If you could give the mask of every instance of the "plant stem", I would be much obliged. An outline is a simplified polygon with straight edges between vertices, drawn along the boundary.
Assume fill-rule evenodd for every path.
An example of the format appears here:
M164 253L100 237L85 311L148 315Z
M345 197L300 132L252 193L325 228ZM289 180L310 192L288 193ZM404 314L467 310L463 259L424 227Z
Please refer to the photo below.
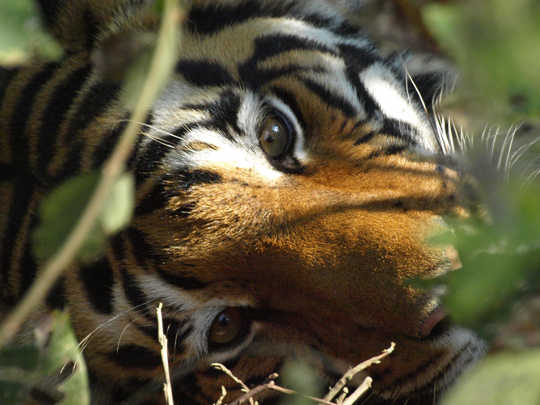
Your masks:
M165 5L155 50L149 71L139 98L128 124L112 154L103 167L101 178L79 221L57 253L47 262L37 278L16 307L0 325L0 348L7 344L17 332L22 324L28 316L45 298L50 289L62 274L65 269L72 263L78 251L101 214L103 206L115 182L124 169L125 164L131 153L139 132L139 122L144 122L146 115L172 68L171 59L167 53L176 46L175 39L175 29L182 15L178 0L164 0ZM164 60L171 66L164 66Z

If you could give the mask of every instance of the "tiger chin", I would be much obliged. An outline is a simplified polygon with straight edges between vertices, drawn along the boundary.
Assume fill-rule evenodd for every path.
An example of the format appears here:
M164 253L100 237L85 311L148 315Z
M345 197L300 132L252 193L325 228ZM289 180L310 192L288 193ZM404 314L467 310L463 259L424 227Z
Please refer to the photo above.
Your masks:
M182 405L215 403L225 385L229 401L242 394L238 385L227 376L208 367L213 362L222 362L251 388L258 385L292 358L306 358L328 381L396 342L395 352L366 371L375 381L365 404L434 404L447 387L484 353L484 344L470 331L452 325L437 295L413 287L409 280L435 277L460 267L453 250L426 243L434 231L445 230L444 217L467 217L470 211L459 193L463 175L451 165L430 109L443 86L438 72L408 72L401 57L383 57L348 16L348 3L317 0L193 0L183 22L181 51L170 81L154 103L127 164L136 182L136 209L129 226L109 240L105 255L90 263L72 265L47 301L48 308L67 307L90 370L93 404L132 403L134 399L160 403L163 373L154 307L162 302L175 397ZM103 77L92 56L117 32L155 28L144 24L144 10L152 1L103 1L50 2L40 1L49 28L64 47L64 59L0 72L0 212L2 301L11 306L22 296L43 265L33 256L30 236L39 219L36 208L48 192L71 176L99 169L110 154L129 117L120 101L121 85Z

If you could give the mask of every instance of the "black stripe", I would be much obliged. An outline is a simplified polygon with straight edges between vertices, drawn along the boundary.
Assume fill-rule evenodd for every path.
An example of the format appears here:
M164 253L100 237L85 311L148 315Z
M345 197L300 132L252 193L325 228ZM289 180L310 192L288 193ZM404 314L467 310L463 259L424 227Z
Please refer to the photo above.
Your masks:
M56 309L64 309L67 303L65 291L65 277L61 277L55 284L49 293L46 300L46 304L51 308Z
M38 138L38 172L42 173L46 172L47 166L57 148L56 141L59 134L59 129L70 106L87 79L91 71L91 67L88 64L70 73L67 77L63 79L62 83L58 84L50 96L48 106L43 110L41 125L37 134Z
M96 169L100 167L106 160L110 155L115 146L118 141L120 136L124 131L127 125L127 121L123 121L112 130L109 132L101 135L102 138L100 142L97 146L92 155L92 169Z
M30 176L17 179L14 185L13 194L7 217L7 225L5 230L3 240L1 272L2 270L2 280L8 280L8 276L11 265L12 256L14 252L15 243L19 236L21 224L28 212L28 208L32 200L34 189L33 179ZM29 285L32 281L36 270L34 262L27 249L23 258L23 264L28 266L28 269L21 268L23 279L22 281L24 285ZM25 248L28 249L28 244L27 242Z
M13 162L19 162L23 166L27 166L28 152L28 139L25 133L28 122L34 103L35 98L37 94L42 88L53 76L59 65L56 63L48 63L38 72L34 76L24 87L20 92L19 99L14 108L11 120L9 124L10 132L11 136L10 140L13 156Z
M113 311L113 286L114 282L113 271L107 258L103 258L89 265L82 266L80 269L79 274L80 279L83 283L86 296L95 311L102 314L111 314Z
M123 231L115 235L109 239L109 245L116 261L120 263L124 261L126 253L126 248L125 244L123 240Z
M49 29L53 28L58 15L61 4L64 0L51 1L49 0L36 0L40 7L41 15Z
M147 215L159 209L163 209L166 207L168 200L168 195L163 191L163 186L159 181L152 189L150 192L148 192L140 202L135 209L135 216L140 216Z
M2 67L0 67L0 106L2 105L6 90L10 83L12 79L18 71L18 69L10 69Z
M163 159L171 149L169 147L157 142L152 142L147 144L142 151L137 151L137 155L135 158L135 173L134 171L136 186L138 186L142 183L161 166Z
M118 93L119 89L118 85L110 82L98 82L90 87L84 94L84 95L80 101L76 112L72 116L67 132L68 136L72 139L76 139L76 135L81 131L87 128L92 121L103 113L109 107L110 103L114 100Z
M181 353L185 350L185 346L184 341L188 335L192 333L193 329L193 325L189 325L183 332L181 332L188 321L182 322L172 318L163 318L163 329L168 341L168 347L170 354L175 354L177 355ZM135 322L134 323L138 330L139 330L147 336L153 339L156 339L158 335L158 330L156 326L142 326Z
M237 142L230 132L231 127L238 135L244 134L238 125L238 113L241 103L241 97L229 88L220 93L217 99L211 102L202 104L184 104L182 108L199 110L208 112L211 118L202 121L190 123L182 126L181 133L177 135L181 137L188 131L197 127L217 130L223 136L232 142ZM175 131L175 135L178 133Z
M342 111L345 116L349 117L353 117L356 115L356 111L352 104L351 104L344 98L332 92L321 84L314 81L308 78L299 78L309 90L316 94L320 98L322 102L331 106L332 107Z
M274 69L259 69L258 65L263 60L287 51L298 50L315 50L320 52L338 56L335 51L317 42L291 35L285 34L275 34L266 36L255 40L255 49L252 56L238 68L241 79L244 85L255 90L278 77L289 74L302 71L321 71L323 67L307 67L292 65Z
M316 51L329 54L333 56L338 56L338 53L334 50L326 46L317 41L299 37L291 34L279 34L268 35L255 39L255 50L250 60L254 62L260 62L268 58L287 52L301 50Z
M19 264L20 280L20 287L18 293L19 300L23 295L33 283L36 277L37 269L37 265L32 253L32 246L29 240L24 245L23 251L23 255L20 260ZM29 234L32 230L33 226L37 222L34 218L31 225L28 230Z
M151 244L147 242L145 234L141 231L133 227L129 227L124 233L125 237L129 240L132 248L132 252L136 260L138 266L143 269L147 270L148 265L148 261L161 261L162 259Z
M121 367L130 368L152 369L161 366L161 356L156 352L152 351L145 347L133 344L129 344L127 345L122 345L116 350L107 354L107 357Z
M391 146L384 148L382 148L371 153L370 154L367 158L367 160L368 160L383 156L389 156L399 154L403 152L409 148L409 146L405 145L391 145Z
M187 276L183 276L180 274L173 274L162 269L158 267L158 273L159 277L169 284L173 285L180 288L184 290L194 290L201 289L207 286L207 284L196 278Z
M415 137L417 133L416 129L407 123L392 119L385 119L383 128L379 132L383 134L404 140L408 143L413 146L418 145Z
M83 154L86 144L86 140L79 137L69 145L65 145L64 147L69 149L69 151L66 155L68 159L63 162L59 172L55 174L53 178L47 177L41 180L50 187L55 187L64 182L67 177L71 177L80 172L81 168Z
M151 314L148 308L149 303L146 295L139 286L135 278L123 267L121 271L122 279L122 284L124 291L125 295L132 307L136 307L136 311L146 316L147 318L154 319L154 314Z
M283 88L274 85L271 89L272 93L288 106L292 110L300 124L303 129L306 129L306 122L303 115L299 105L294 94L291 92Z
M187 190L193 186L197 185L206 184L217 184L222 182L222 177L217 173L205 170L190 170L186 168L181 168L167 174L166 178L174 181L181 189Z
M364 143L367 143L376 136L379 132L375 131L371 131L367 133L358 138L354 143L355 146L357 146Z
M224 29L230 26L242 23L254 17L280 17L285 15L289 12L293 5L279 2L274 3L270 2L264 5L253 1L241 2L235 6L230 6L219 3L215 5L204 6L202 7L195 6L191 8L187 21L187 25L188 29L195 33L204 34L211 34Z
M82 21L85 27L86 43L85 49L92 49L98 37L100 25L98 18L94 16L89 5L84 12L83 16Z
M342 58L344 59L346 66L346 76L355 89L359 100L360 100L364 107L367 116L372 117L379 108L375 101L366 89L359 77L359 72L368 66L380 60L380 58L374 53L373 48L360 48L349 45L341 45L340 47Z
M227 70L217 62L186 60L180 60L176 66L176 72L182 74L187 81L198 86L224 86L233 84L235 81Z
M186 218L190 216L192 212L196 205L195 203L189 203L182 205L170 213L173 215L177 217L184 218Z
M3 163L0 163L0 182L7 181L12 181L16 174L16 168L11 165Z

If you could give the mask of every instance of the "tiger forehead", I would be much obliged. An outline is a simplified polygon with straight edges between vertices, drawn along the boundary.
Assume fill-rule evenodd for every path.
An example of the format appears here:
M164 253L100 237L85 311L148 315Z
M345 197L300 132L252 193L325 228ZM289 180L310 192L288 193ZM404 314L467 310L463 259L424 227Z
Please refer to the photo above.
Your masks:
M230 24L219 28L219 36L212 32L193 32L188 30L182 45L182 56L176 67L177 74L189 84L211 90L232 86L250 89L259 93L279 93L298 116L299 120L312 128L306 128L306 137L322 134L333 135L341 133L336 128L336 118L342 127L349 127L348 122L367 124L374 131L385 131L392 127L397 131L406 129L406 137L412 145L418 144L423 149L430 151L436 150L431 125L403 87L405 80L375 52L371 43L359 34L346 36L336 34L333 30L341 22L337 17L325 19L326 24L316 24L307 17L299 18L292 13L278 16L266 15L259 16L255 13L251 18L239 18ZM386 118L395 121L388 126L385 122Z

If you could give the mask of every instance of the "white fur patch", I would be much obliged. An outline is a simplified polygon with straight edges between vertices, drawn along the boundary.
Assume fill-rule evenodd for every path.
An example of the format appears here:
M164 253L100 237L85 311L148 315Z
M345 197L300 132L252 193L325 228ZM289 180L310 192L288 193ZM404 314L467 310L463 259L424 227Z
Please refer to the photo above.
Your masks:
M374 64L361 72L359 76L366 89L377 103L384 115L392 119L406 123L417 129L421 137L417 141L421 147L429 151L436 151L435 138L431 129L422 114L403 92L402 87L397 81L393 74L382 64Z

